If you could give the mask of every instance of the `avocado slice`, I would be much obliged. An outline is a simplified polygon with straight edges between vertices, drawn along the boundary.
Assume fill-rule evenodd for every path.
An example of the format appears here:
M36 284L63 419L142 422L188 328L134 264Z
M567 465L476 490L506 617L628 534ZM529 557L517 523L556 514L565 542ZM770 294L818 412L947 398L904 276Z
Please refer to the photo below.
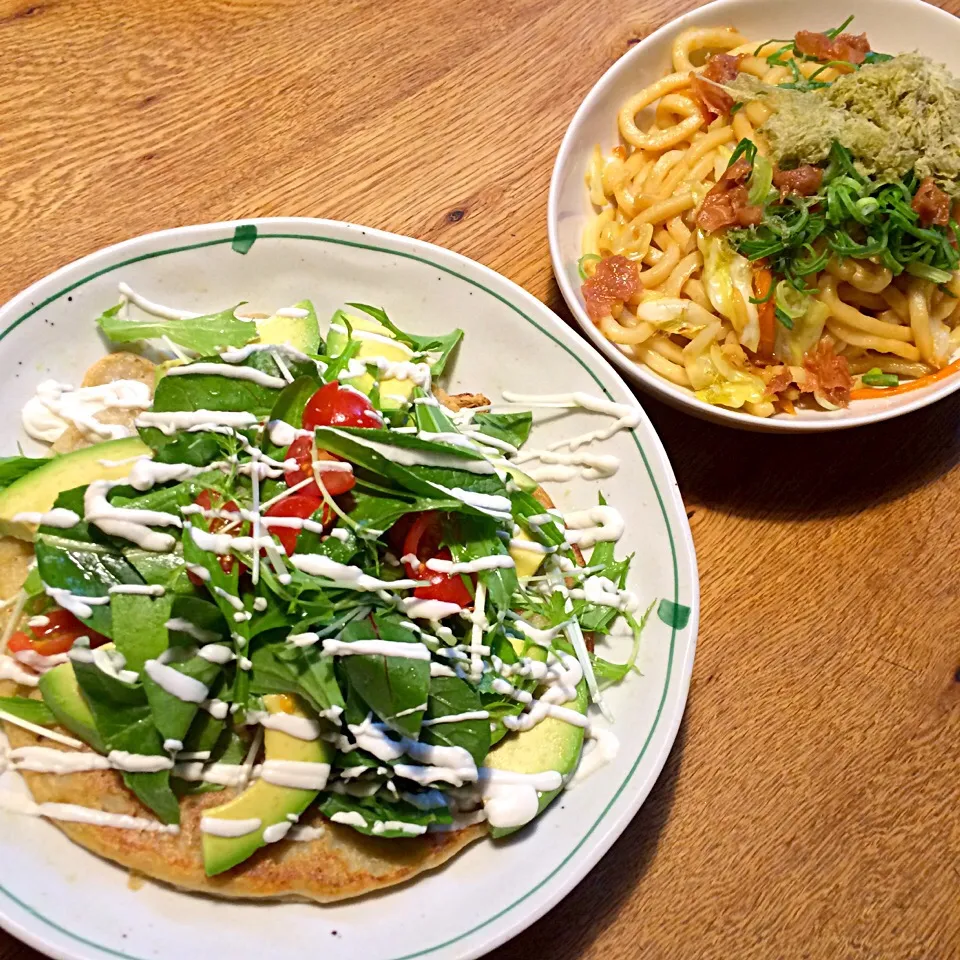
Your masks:
M143 455L151 455L151 450L137 436L104 442L56 457L0 491L0 534L33 541L36 531L35 525L14 521L15 515L25 512L45 512L50 510L61 492L99 480L120 480L128 475L132 465L129 459ZM105 466L101 461L115 461L115 466Z
M414 352L405 344L398 341L390 330L372 318L345 315L355 333L353 339L361 339L361 345L356 355L359 359L375 357L382 357L391 362L410 361ZM415 385L413 380L386 379L380 381L380 399L383 410L404 408L409 404ZM332 357L339 356L347 346L349 339L346 328L334 319L327 336L327 354ZM368 395L373 388L376 379L369 373L350 379L350 385ZM370 334L369 339L362 334Z
M542 552L537 550L525 549L521 546L512 543L508 550L515 563L517 577L522 580L535 574L543 562L546 555ZM516 534L514 540L536 543L522 527Z
M485 761L485 767L525 774L531 774L558 771L565 779L575 771L581 755L585 733L585 729L559 719L547 717L531 729L510 734L491 749ZM581 679L577 687L576 699L562 705L586 716L589 703L589 694L585 680ZM537 817L562 792L562 788L539 794ZM492 828L489 833L495 838L506 836L522 827ZM546 651L541 647L533 647L525 653L532 658L542 660L546 658ZM516 641L514 646L521 647L521 641Z
M286 344L305 354L318 354L320 346L318 319L311 300L304 300L295 304L293 309L307 311L306 316L287 316L280 314L256 321L257 331L261 342L269 344Z
M264 831L273 826L291 822L291 818L303 813L316 797L319 791L278 786L261 779L224 805L205 810L204 817L231 820L257 819L262 823L257 830L239 837L221 837L203 833L203 850L206 875L214 876L240 864L268 842L264 837ZM305 762L330 765L335 753L333 746L323 740L305 741L274 729L265 729L264 734L265 760ZM264 702L270 714L287 713L301 717L311 716L294 697L284 694L264 696Z
M72 664L65 662L48 671L39 678L39 688L45 703L54 715L58 723L99 752L106 753L106 748L97 730L93 715L80 689Z

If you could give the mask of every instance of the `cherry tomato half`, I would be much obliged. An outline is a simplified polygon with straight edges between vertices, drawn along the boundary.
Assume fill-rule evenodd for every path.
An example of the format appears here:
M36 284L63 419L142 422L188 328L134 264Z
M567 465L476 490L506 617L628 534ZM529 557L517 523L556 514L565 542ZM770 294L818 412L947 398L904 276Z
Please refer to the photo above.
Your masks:
M320 461L345 462L339 457L327 451L314 449L312 437L298 437L288 449L285 456L285 460L295 460L297 464L295 468L285 472L285 479L289 488L314 476L313 463ZM326 490L332 496L338 496L351 490L356 483L352 472L344 470L325 470L321 467L317 469ZM296 492L308 496L321 497L317 483L312 481Z
M58 609L45 614L48 620L47 624L41 627L29 627L29 632L17 631L11 637L8 644L9 651L13 653L30 650L42 656L52 656L68 652L78 637L85 636L89 637L91 647L95 648L107 642L108 638L92 630L66 610Z
M293 494L276 502L265 513L265 518L285 518L306 519L311 517L322 507L321 521L326 528L335 518L334 514L320 498L299 494ZM287 556L291 556L295 551L301 530L296 527L290 527L268 524L267 529L278 538Z
M425 565L427 560L434 559L449 561L453 558L449 549L440 546L443 532L439 513L426 511L415 518L406 535L403 548L404 556L417 558L415 563L408 560L405 564L408 576L413 579L428 580L430 585L418 587L414 590L414 596L420 599L430 599L457 604L462 608L473 604L473 598L460 574L453 575L432 571Z
M206 512L215 510L225 513L238 514L237 520L239 521L239 507L235 501L224 502L220 493L211 489L205 489L195 498L194 503ZM207 518L208 529L212 533L223 532L229 525L234 535L243 535L245 524L236 523L228 518L220 517ZM236 557L232 555L218 555L218 560L224 573L230 574L238 562ZM193 585L197 587L203 586L203 581L189 570L188 577Z
M303 416L303 427L312 430L319 426L378 428L382 426L382 420L367 397L353 388L341 386L335 379L321 388L307 402Z

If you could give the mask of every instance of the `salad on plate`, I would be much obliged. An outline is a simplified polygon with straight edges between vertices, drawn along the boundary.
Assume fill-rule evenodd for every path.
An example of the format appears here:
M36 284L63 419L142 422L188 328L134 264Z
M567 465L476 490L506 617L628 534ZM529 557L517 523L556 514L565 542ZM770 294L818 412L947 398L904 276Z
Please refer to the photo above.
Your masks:
M619 468L602 441L639 423L640 409L583 393L537 396L504 392L501 404L479 393L449 395L437 383L463 336L407 334L380 309L356 303L336 312L323 336L311 301L258 317L235 307L203 316L152 302L120 283L120 302L97 318L107 340L136 349L108 354L90 368L80 388L45 380L23 409L23 429L49 453L0 459L0 588L7 617L0 641L0 813L47 817L84 848L177 887L228 896L340 900L408 879L445 861L483 834L500 839L535 820L568 785L612 757L617 748L602 690L632 673L650 600L626 589L630 560L615 555L624 520L602 495L602 482ZM541 448L527 446L537 412L590 411L597 428ZM598 481L597 492L577 510L558 510L541 484L579 479Z

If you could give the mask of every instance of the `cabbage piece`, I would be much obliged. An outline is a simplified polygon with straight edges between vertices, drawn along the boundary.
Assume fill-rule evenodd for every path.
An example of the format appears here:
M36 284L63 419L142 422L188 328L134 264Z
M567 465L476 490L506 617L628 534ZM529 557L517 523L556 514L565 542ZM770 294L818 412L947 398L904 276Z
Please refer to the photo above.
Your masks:
M666 334L681 334L691 337L717 320L711 313L692 300L662 296L655 293L647 293L635 311L637 318L650 324Z
M703 280L709 300L716 310L732 324L741 344L754 352L759 348L760 331L757 305L750 302L753 295L753 270L750 261L735 252L722 236L713 236L698 230L698 245L704 259ZM743 300L742 313L736 297L737 292ZM745 313L746 323L742 318Z
M800 365L806 352L813 348L820 339L829 313L827 306L819 300L811 298L804 315L793 320L793 329L788 329L778 322L775 336L774 355L781 361L787 364Z
M685 366L695 389L695 397L710 404L739 408L748 403L760 403L767 397L766 382L759 376L734 366L724 355L719 345L715 343L708 352Z

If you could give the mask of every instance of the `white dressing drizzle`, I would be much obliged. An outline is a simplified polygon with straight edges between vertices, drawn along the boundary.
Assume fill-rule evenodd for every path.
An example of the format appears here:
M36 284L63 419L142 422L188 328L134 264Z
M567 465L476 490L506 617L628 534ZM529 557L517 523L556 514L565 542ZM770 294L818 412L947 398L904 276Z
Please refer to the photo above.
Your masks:
M221 376L225 378L248 381L264 387L276 389L283 389L286 385L286 381L281 377L276 377L253 367L233 365L229 363L195 362L187 365L172 367L167 370L167 376L204 375Z
M36 395L27 402L23 409L22 420L25 431L34 439L49 443L56 441L72 425L87 439L95 442L106 439L117 439L132 435L132 431L124 425L103 423L95 416L110 409L128 409L145 410L152 403L152 392L149 386L137 380L117 380L106 384L76 389L69 385L46 379L38 385Z
M261 765L260 778L273 785L295 789L321 791L325 789L330 771L330 765L325 763L268 759Z
M152 526L170 526L179 528L183 525L179 516L161 511L117 507L108 502L106 495L116 482L100 480L91 482L84 494L84 518L101 529L104 533L134 542L144 549L156 552L169 552L176 544L176 539L171 535L151 530Z
M171 834L177 834L181 831L178 825L167 825L155 820L108 812L71 804L46 803L38 804L24 796L7 791L0 791L0 808L6 812L67 822L82 823L95 826Z
M581 409L615 418L615 422L608 427L585 433L570 439L559 441L549 446L551 450L567 447L573 451L579 447L596 441L608 439L621 430L637 428L643 418L639 405L617 403L605 398L594 397L582 392L548 395L521 394L510 391L502 391L502 397L509 403L551 408Z
M46 512L21 512L14 515L12 519L14 523L21 523L39 526L46 526L67 529L77 525L80 521L80 516L73 511L66 508L54 508Z
M254 415L246 412L228 411L214 411L201 409L194 411L171 411L165 412L145 411L137 418L136 425L140 427L154 427L169 437L178 431L193 428L200 430L214 430L218 427L244 428L258 425L259 419Z
M378 639L358 640L350 642L332 638L323 640L322 648L324 653L331 656L374 655L424 661L430 661L430 650L422 643L382 640Z
M220 638L219 634L209 630L204 629L181 617L175 617L167 620L164 625L167 630L183 633L202 644L212 643Z
M187 676L174 668L157 660L152 659L146 661L144 665L144 672L163 690L181 701L201 704L206 700L209 692L208 687L197 679Z
M422 581L406 579L400 579L391 581L381 580L364 573L361 568L339 563L326 556L319 554L295 554L290 560L294 567L308 574L330 580L344 588L361 591L412 589L420 585Z
M519 465L534 460L539 460L547 466L524 471L530 478L538 483L551 482L567 482L579 475L588 480L596 480L611 477L619 470L620 460L617 456L585 453L561 453L544 450L521 451L511 462Z
M624 519L617 509L608 505L599 505L586 509L564 514L564 523L567 529L565 535L567 542L585 549L589 548L600 542L616 542L622 537L625 527Z
M44 592L59 606L71 613L79 619L89 619L93 614L92 606L109 604L109 596L101 597L85 597L73 594L66 589L54 587L44 584Z
M260 830L263 822L258 818L241 819L237 820L205 816L201 818L200 829L202 833L223 838L236 838L245 836Z
M509 554L501 554L477 558L473 560L461 562L456 562L433 558L427 560L425 565L429 570L450 575L475 573L495 569L515 568L515 562Z

